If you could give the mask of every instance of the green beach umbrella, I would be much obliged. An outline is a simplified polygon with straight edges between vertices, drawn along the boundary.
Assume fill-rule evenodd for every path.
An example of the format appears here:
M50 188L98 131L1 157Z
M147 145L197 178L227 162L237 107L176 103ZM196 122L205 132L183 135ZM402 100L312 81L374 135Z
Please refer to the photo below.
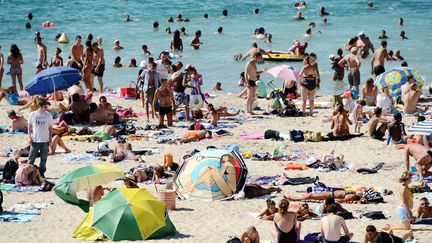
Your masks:
M117 188L109 193L100 200L95 203L94 208L92 227L98 230L113 241L124 240L144 240L160 229L165 226L165 208L164 204L156 199L153 195L143 188Z
M109 183L114 180L124 177L124 173L119 169L112 166L100 165L94 166L86 166L72 171L60 178L56 184L53 189L56 195L60 197L64 201L67 203L78 206L87 213L89 209L89 202L85 200L77 198L76 192L89 188Z

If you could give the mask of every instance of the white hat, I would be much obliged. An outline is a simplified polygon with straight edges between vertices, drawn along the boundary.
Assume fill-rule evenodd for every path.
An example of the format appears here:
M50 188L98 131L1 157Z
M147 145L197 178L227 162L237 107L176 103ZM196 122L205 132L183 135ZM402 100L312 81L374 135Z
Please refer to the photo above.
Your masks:
M98 144L98 151L100 152L111 151L111 149L109 147L107 142L102 142Z
M366 32L362 31L357 35L360 36L365 35L365 33Z
M146 67L147 63L147 61L143 60L142 62L141 60L140 67L142 68Z
M306 161L306 165L310 166L311 165L317 162L317 159L314 157L309 157Z
M336 56L334 54L330 54L329 57L329 59L332 59Z

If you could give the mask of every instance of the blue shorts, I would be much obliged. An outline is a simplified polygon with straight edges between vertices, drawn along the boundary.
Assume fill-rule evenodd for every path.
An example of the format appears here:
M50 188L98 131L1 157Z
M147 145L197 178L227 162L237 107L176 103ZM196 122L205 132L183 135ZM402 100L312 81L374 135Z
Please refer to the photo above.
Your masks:
M396 209L396 214L399 221L404 221L409 220L409 216L408 213L404 207L398 206Z

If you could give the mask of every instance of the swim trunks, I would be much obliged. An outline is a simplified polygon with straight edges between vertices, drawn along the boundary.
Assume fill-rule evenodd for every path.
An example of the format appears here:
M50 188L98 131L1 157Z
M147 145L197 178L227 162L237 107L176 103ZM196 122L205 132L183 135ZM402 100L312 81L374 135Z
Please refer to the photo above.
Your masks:
M81 71L83 66L83 62L81 60L77 61L79 62L80 65L81 63L81 67L79 67L77 63L75 61L71 61L70 67L76 69L77 69Z
M22 68L20 67L11 67L10 70L10 74L18 74L22 73Z
M170 107L159 107L159 114L162 115L166 115L172 113L172 106L168 106Z
M356 70L350 70L348 74L348 80L350 85L352 86L356 86L360 85L360 72L357 68Z
M376 76L377 76L385 72L385 70L384 66L375 66L373 69L373 71L375 75Z
M152 104L153 100L154 100L155 88L156 87L148 87L145 93L145 103L148 104Z
M188 106L189 104L189 95L188 95L183 92L174 92L174 97L175 103L177 107L183 104L183 105Z
M396 209L396 213L397 217L399 220L400 221L404 221L409 219L408 213L404 207L398 206Z
M256 81L252 80L248 80L248 86L251 87L256 87Z
M103 76L105 69L105 64L100 64L99 69L96 69L96 67L93 68L92 73L93 74L96 76L100 77L104 77Z

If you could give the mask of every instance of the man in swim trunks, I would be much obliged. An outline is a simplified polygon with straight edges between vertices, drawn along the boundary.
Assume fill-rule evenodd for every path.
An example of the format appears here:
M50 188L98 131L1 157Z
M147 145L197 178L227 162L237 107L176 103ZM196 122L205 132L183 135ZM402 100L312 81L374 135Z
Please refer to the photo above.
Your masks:
M10 131L13 132L22 132L27 133L28 131L28 124L26 119L22 116L18 116L14 110L10 110L9 112L8 110L8 117L12 120L12 124L10 127Z
M47 48L42 42L41 36L36 38L37 50L37 60L35 65L36 69L38 66L42 66L42 68L46 67L48 66L47 59Z
M345 67L345 65L347 65L349 72L348 74L349 88L350 89L354 86L357 91L359 91L360 79L360 68L361 64L360 60L357 55L357 50L356 46L351 48L351 53L342 58L338 63L340 67Z
M153 104L153 102L156 90L159 88L160 84L160 77L159 73L156 72L157 64L153 62L150 68L142 72L141 77L144 82L142 90L144 95L142 98L143 108L145 105L147 116L147 122L149 122L149 106ZM152 117L154 120L154 116L156 112L153 108L152 113Z
M404 160L406 167L406 171L409 172L410 170L410 157L412 157L416 160L415 165L417 169L417 172L419 176L419 181L422 182L424 181L424 174L431 168L432 164L432 151L429 150L421 144L413 143L412 144L402 145L396 148L400 149L404 148Z
M103 76L105 69L104 49L100 46L99 42L103 41L102 40L102 39L98 37L96 43L95 41L92 45L93 49L93 65L92 76L91 80L93 84L94 76L98 77L99 88L99 92L102 93L104 84L103 81Z
M253 59L249 61L246 65L245 70L245 81L247 84L247 104L246 102L247 113L250 115L254 115L253 110L253 104L255 100L256 96L256 82L258 79L258 75L263 72L261 71L257 71L256 63L262 58L262 54L256 51L253 55Z
M71 56L70 63L70 67L80 70L80 72L83 67L83 63L82 59L83 53L83 47L81 44L81 39L82 39L80 35L77 35L76 37L76 41L70 50L70 58Z
M372 58L371 63L371 74L374 74L375 76L376 77L381 74L385 72L384 64L385 60L389 61L391 59L388 57L388 53L386 49L387 45L387 41L383 40L382 42L381 40L381 44L380 48L377 49Z
M95 124L93 123L110 124L118 124L133 120L137 120L136 119L128 118L124 118L120 117L117 113L113 112L109 112L105 110L103 111L99 110L96 103L92 103L89 105L90 111L90 123Z
M374 138L377 139L381 140L385 135L389 121L385 119L381 118L382 110L379 106L374 109L374 114L367 124L368 126L369 135ZM379 123L381 123L381 124L378 128Z
M164 117L166 114L167 118L167 125L172 127L173 123L173 113L176 110L174 97L171 89L167 84L167 80L165 79L161 79L160 87L155 91L154 97L152 101L153 112L156 113L156 103L159 102L159 114L155 115L159 117L159 127L163 127L164 125Z
M252 48L240 59L242 60L246 60L246 58L251 57L249 58L253 58L254 54L258 52L259 54L260 52L262 56L263 55L269 54L267 52L260 48L258 46L256 42L255 42L253 43L252 44Z
M362 58L365 59L369 54L369 48L373 52L375 51L374 48L373 44L371 42L368 37L367 38L365 34L363 31L359 33L359 37L354 46L358 48L358 51Z
M412 114L416 112L417 110L417 103L419 99L421 94L421 90L414 81L414 77L410 75L407 78L407 82L403 85L401 86L402 96L402 100L404 105L403 107L403 111L408 114Z

